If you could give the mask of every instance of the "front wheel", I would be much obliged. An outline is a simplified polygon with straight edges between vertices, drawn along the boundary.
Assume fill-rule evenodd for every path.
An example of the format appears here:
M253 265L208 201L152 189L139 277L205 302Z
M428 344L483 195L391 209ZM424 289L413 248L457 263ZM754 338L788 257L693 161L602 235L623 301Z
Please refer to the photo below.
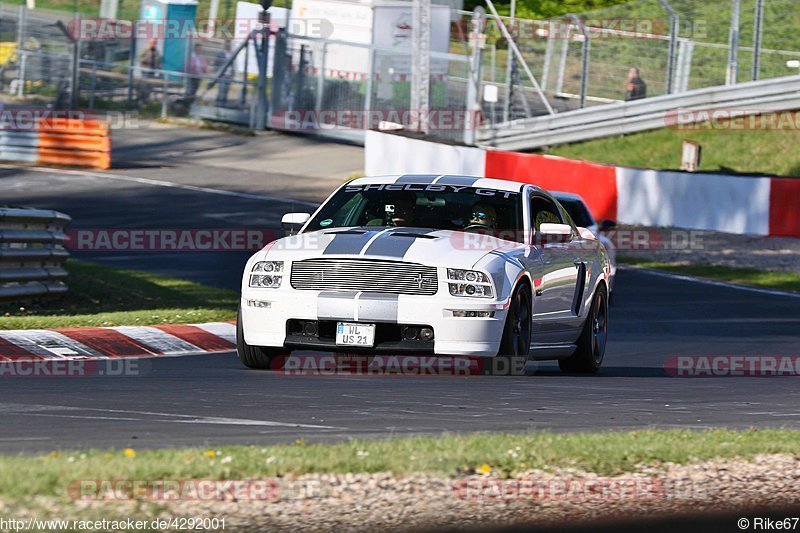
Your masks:
M530 289L524 283L518 286L512 295L497 357L505 360L506 365L499 365L510 369L522 369L530 351L532 323Z
M260 369L272 369L271 365L273 361L278 359L280 355L288 355L285 350L250 345L245 341L241 316L241 306L237 315L237 322L236 337L237 351L240 361L249 368Z
M591 373L597 373L603 361L607 338L608 299L606 290L604 285L599 285L596 291L592 303L591 309L587 316L575 353L569 358L559 360L559 366L563 372Z

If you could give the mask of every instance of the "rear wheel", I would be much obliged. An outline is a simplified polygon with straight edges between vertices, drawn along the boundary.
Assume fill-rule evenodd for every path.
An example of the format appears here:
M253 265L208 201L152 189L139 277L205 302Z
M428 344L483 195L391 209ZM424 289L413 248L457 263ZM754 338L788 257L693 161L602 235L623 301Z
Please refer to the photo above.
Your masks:
M597 289L589 312L575 352L571 357L559 360L559 365L562 371L567 372L590 373L596 373L602 364L607 340L607 328L608 302L607 291L604 285L600 285Z
M243 332L243 326L241 316L241 306L237 315L237 322L236 337L237 351L240 361L249 368L260 369L268 369L272 368L272 363L277 361L281 355L288 355L286 350L249 345L245 340Z

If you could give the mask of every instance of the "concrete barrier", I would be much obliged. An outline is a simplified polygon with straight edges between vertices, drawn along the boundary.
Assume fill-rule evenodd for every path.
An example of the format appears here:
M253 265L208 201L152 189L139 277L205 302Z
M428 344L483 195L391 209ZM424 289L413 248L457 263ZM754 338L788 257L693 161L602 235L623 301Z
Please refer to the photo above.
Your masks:
M492 150L436 143L391 133L369 131L365 148L365 167L368 175L416 173L461 174L513 180L537 185L546 189L581 194L596 220L611 219L627 224L709 230L742 234L800 237L800 178L790 178L667 171L612 166L545 155Z
M367 175L400 174L422 173L427 174L435 173L446 174L483 175L486 162L486 150L479 148L437 143L394 134L367 130L365 140L365 171Z

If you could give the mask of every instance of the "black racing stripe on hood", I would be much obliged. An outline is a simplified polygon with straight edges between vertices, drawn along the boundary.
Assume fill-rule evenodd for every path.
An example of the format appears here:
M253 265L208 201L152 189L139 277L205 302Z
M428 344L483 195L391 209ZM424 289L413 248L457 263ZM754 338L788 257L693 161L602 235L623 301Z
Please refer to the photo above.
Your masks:
M402 259L417 239L411 234L422 235L427 235L435 230L414 228L402 228L394 232L390 231L380 236L372 242L365 252L365 255L372 255Z
M359 234L345 233L338 234L332 239L323 252L323 255L331 255L335 254L350 255L358 255L371 238L384 229L382 229L367 231Z

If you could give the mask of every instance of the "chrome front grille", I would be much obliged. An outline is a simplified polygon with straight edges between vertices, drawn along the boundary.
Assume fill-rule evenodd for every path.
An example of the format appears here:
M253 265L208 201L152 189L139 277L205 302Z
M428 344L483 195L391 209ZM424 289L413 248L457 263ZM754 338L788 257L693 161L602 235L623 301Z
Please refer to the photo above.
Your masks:
M417 295L435 295L439 286L436 268L412 263L353 259L310 259L291 263L290 285L297 290L359 291Z

